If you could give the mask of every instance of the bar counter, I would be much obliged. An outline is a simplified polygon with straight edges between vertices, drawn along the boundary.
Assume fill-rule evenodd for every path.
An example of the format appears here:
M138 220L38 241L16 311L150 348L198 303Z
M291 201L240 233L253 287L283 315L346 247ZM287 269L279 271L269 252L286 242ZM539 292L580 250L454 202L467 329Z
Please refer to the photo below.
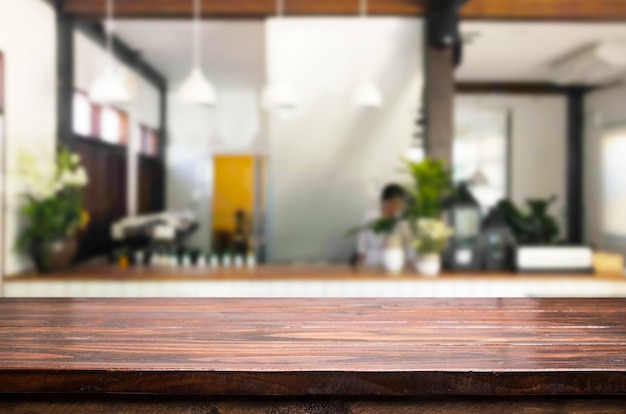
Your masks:
M544 413L587 412L624 413L626 409L626 299L164 299L0 299L0 412L5 413L212 413L445 413Z
M589 274L447 273L434 278L423 277L410 272L396 276L390 276L381 271L365 271L356 273L346 266L261 266L254 269L247 269L143 268L120 269L108 266L81 266L62 273L45 275L27 274L4 278L4 296L11 297L360 297L600 297L626 297L626 278L622 276L610 277L599 277Z

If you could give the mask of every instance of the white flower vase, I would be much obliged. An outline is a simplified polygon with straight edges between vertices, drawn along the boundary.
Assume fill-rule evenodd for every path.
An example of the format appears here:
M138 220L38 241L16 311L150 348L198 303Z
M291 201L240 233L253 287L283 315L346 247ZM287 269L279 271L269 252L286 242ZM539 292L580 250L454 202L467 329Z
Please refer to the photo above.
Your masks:
M384 255L383 259L386 272L392 275L399 275L402 271L404 267L405 261L405 257L403 249L399 248L386 248L384 251Z
M431 277L435 277L439 275L441 271L441 256L435 253L433 254L420 254L416 260L416 266L418 273L424 276Z
M389 234L385 241L385 249L383 253L383 262L385 270L392 275L399 275L405 267L405 254L402 245L402 240L400 236L396 234Z

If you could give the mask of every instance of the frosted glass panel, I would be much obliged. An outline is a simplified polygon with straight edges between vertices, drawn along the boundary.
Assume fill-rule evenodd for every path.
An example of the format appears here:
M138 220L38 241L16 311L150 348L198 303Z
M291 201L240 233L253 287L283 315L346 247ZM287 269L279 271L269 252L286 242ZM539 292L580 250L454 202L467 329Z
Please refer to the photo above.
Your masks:
M117 144L121 142L121 126L120 117L117 111L111 108L103 107L101 111L100 125L101 129L101 138L105 141L112 143Z
M84 95L80 93L74 93L73 100L73 107L74 111L73 116L73 127L74 133L87 138L93 134L92 127L92 108L89 99Z
M507 174L508 114L507 110L479 109L457 110L455 114L455 138L453 146L453 173L455 182L470 181L476 177L484 178L483 182L472 186L472 192L484 208L489 208L505 197L507 193Z
M626 236L626 128L622 128L616 130L608 131L603 138L602 147L602 177L603 231L605 234L617 236Z

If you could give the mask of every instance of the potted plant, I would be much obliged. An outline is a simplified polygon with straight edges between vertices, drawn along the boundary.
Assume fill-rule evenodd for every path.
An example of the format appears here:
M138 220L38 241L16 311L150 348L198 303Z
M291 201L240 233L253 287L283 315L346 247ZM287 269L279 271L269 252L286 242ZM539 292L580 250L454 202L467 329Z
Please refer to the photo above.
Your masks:
M411 197L411 201L405 217L414 222L421 218L425 218L440 219L444 208L444 201L453 191L453 182L451 174L442 161L427 158L418 163L405 161L405 164L413 182L407 189Z
M43 157L24 152L19 155L17 174L23 189L22 195L24 199L21 212L24 223L17 242L17 249L22 253L29 255L38 271L44 273L67 267L72 261L77 250L76 233L88 225L88 216L83 207L82 188L88 184L87 174L81 165L79 156L63 149L54 156Z
M417 227L414 244L418 254L416 261L416 267L419 273L426 276L435 276L439 274L441 270L441 254L447 247L448 241L452 234L452 230L447 226L443 220L426 218L417 220Z

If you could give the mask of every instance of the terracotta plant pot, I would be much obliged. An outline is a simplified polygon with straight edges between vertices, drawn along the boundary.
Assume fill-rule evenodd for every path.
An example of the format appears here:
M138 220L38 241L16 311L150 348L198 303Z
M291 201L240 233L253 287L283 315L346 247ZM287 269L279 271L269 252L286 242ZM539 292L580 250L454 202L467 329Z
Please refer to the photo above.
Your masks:
M71 264L77 251L77 242L75 236L71 236L63 239L59 239L50 243L46 243L36 242L31 245L30 254L36 269L40 273L48 273L68 268Z

